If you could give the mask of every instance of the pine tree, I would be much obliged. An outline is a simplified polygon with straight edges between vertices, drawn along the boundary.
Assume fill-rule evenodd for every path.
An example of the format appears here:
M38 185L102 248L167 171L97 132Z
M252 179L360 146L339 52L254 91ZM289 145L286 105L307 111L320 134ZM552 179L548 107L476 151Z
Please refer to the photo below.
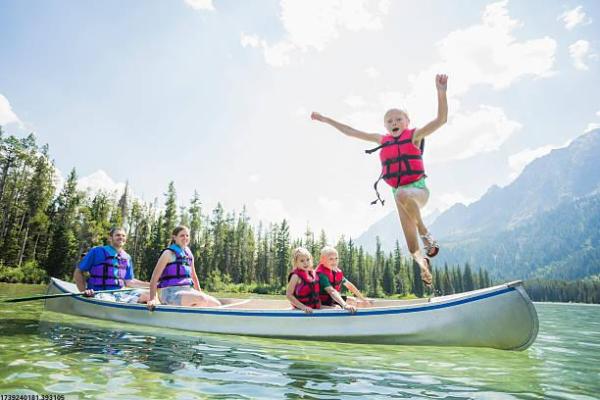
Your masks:
M164 236L162 238L163 242L167 242L171 239L171 234L178 222L177 213L176 192L173 180L168 185L167 193L165 195L166 198L165 203L165 211L164 211L162 231Z
M49 253L45 268L48 272L50 276L59 277L64 277L71 274L78 259L76 236L73 227L75 220L77 209L80 202L80 195L77 191L76 187L77 183L77 176L74 168L70 174L56 202L56 218L53 222L53 230Z
M472 272L469 264L468 261L465 265L463 277L463 290L466 291L470 291L474 290L474 282Z
M276 246L276 265L279 285L283 287L287 284L287 275L291 265L290 254L290 243L289 226L285 218L278 230Z

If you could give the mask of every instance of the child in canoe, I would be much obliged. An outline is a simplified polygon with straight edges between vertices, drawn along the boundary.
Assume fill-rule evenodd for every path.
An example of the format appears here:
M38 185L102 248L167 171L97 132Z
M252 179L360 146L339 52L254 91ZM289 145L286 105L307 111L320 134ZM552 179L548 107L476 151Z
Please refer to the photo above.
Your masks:
M294 308L301 310L308 314L312 313L313 309L317 309L321 308L319 296L319 282L312 265L312 256L308 250L302 247L298 247L292 251L291 257L293 269L288 276L288 283L286 292L286 296Z
M377 143L378 147L366 152L372 152L380 149L380 157L382 165L382 173L375 185L375 190L380 179L384 179L392 188L401 224L409 251L420 267L422 280L427 286L431 286L432 278L428 257L434 257L439 252L439 247L422 221L420 210L426 203L429 197L429 191L425 183L425 174L422 157L423 139L434 132L446 123L448 111L446 92L447 88L447 75L437 75L435 80L437 92L438 108L437 117L427 124L420 128L409 129L410 120L406 112L399 109L389 109L384 116L384 125L388 132L384 135L360 131L317 113L313 112L310 118L328 124L348 136ZM425 257L420 250L417 233L421 236L425 250ZM377 191L378 200L373 202L382 201Z
M217 299L203 292L200 287L194 264L194 257L188 246L190 239L189 227L179 226L174 229L170 246L164 249L154 269L150 282L150 299L147 304L150 311L158 304L199 307L212 307L222 305Z
M326 246L320 251L320 263L316 270L318 276L320 289L320 300L322 305L332 307L338 304L344 309L352 313L356 312L356 308L362 306L368 306L370 302L356 287L355 285L345 278L343 272L338 265L339 259L337 250L330 246ZM344 286L361 301L357 302L353 299L341 295L342 286Z

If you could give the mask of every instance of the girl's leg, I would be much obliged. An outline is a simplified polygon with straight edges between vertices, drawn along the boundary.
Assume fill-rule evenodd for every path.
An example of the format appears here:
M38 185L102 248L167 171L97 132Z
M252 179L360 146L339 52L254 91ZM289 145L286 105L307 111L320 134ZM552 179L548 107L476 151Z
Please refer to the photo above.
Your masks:
M182 294L180 303L182 306L199 307L214 307L222 305L217 299L211 296L201 292L187 292Z
M408 249L411 254L415 253L419 251L419 246L417 234L417 227L415 222L410 216L404 206L400 201L397 195L396 197L396 204L401 224L404 234Z
M421 253L419 246L417 234L417 226L415 221L409 214L399 199L398 193L396 196L396 204L401 224L409 251L414 259L418 264L421 270L421 277L424 282L429 285L431 284L432 276L429 270L429 266L427 261Z
M411 189L398 189L396 193L396 202L401 204L407 213L409 217L413 220L416 225L420 235L426 235L428 231L422 220L420 209L422 207L426 204L429 197L429 193L427 189L409 188Z
M148 302L150 298L149 293L148 291L143 291L140 295L137 302L140 303L144 304Z
M398 189L396 195L396 201L402 205L412 220L413 218L426 249L427 256L432 257L436 256L439 251L439 247L436 242L431 236L428 230L422 220L420 209L426 204L429 197L429 192L427 189L411 188L406 189Z

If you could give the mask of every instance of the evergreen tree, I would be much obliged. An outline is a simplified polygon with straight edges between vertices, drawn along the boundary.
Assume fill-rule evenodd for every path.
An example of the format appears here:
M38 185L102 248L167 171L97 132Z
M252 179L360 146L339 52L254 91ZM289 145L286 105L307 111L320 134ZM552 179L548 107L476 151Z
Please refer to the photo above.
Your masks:
M73 227L78 205L80 201L80 195L76 190L77 176L74 168L69 175L63 189L56 202L56 218L53 222L53 229L52 236L48 258L46 264L46 269L50 276L59 277L69 276L72 272L79 255L77 254L78 246L75 233Z

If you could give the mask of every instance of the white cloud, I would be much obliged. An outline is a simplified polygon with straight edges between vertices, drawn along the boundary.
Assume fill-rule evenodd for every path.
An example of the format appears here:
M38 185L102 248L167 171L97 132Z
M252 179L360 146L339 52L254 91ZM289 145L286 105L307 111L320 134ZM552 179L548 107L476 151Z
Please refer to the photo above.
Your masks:
M533 149L526 149L522 151L512 155L508 157L508 163L511 169L510 179L512 180L521 174L521 173L526 166L535 159L539 158L548 154L554 149L559 148L564 146L555 145L549 144L551 145L546 145Z
M337 200L328 198L327 197L319 196L318 198L318 202L321 207L328 213L339 213L342 209L343 207L341 202Z
M600 118L600 110L596 112L596 116L599 116Z
M309 117L309 113L305 107L301 106L294 111L294 114L296 117L307 118Z
M589 123L586 128L584 132L585 133L587 133L593 130L598 129L600 128L600 123Z
M18 116L14 112L7 98L0 94L0 125L7 125L11 123L15 123L22 124Z
M450 137L452 128L461 137L477 135L477 127L485 128L486 132L495 134L485 136L475 143L469 141L461 155L454 158L464 158L476 154L475 150L488 151L495 150L520 125L514 121L509 121L500 108L481 105L480 110L473 114L474 119L469 121L460 113L461 97L476 85L489 85L498 90L506 88L525 76L543 78L552 76L557 44L554 39L547 37L533 39L525 41L517 41L512 32L523 24L519 21L511 18L506 7L508 1L500 1L487 6L482 15L481 23L451 32L437 43L439 61L419 72L409 76L410 91L388 91L379 95L380 110L392 107L406 107L411 120L417 124L424 124L433 118L432 101L434 90L434 76L442 72L449 75L448 102L454 120L444 130L444 136ZM479 116L489 115L493 119L486 124L485 120ZM494 127L504 126L510 130L503 132ZM468 128L463 133L459 133L459 128ZM437 134L432 144L440 139ZM448 161L448 154L441 158Z
M256 217L257 221L269 222L274 223L280 223L284 218L289 222L291 218L288 212L285 208L282 201L280 199L270 198L259 198L254 201L254 206L257 212Z
M365 100L360 96L354 95L349 95L343 102L353 108L360 108L365 106L366 104Z
M214 11L215 9L212 0L185 0L185 3L189 6L196 10L203 10Z
M450 120L447 126L442 131L433 134L434 139L427 142L427 149L425 153L428 162L438 163L453 160L465 159L480 154L498 150L504 142L521 128L521 123L509 119L501 108L481 105L479 109L471 113L456 113Z
M381 1L377 3L364 0L306 0L302 1L288 0L280 0L281 20L286 36L281 40L273 44L269 44L255 35L242 35L242 46L261 47L266 61L270 66L280 67L290 63L293 55L297 53L312 50L322 51L325 47L340 36L343 31L378 30L383 29L382 17L389 12L389 1Z
M55 189L55 195L57 195L61 191L65 181L64 177L61 171L55 166L53 175L52 179Z
M569 53L572 59L573 64L577 70L587 70L589 69L585 62L586 58L590 56L589 54L590 46L589 42L585 40L579 40L569 46Z
M441 57L441 61L411 79L417 89L431 87L431 78L442 71L450 76L449 89L455 95L463 94L474 85L481 84L491 85L494 89L504 89L523 76L530 75L538 77L547 77L553 74L552 68L557 45L554 39L546 37L517 42L512 32L523 24L519 21L511 18L506 7L508 1L501 1L488 5L484 10L481 23L462 29L453 31L438 43L438 49Z
M380 73L379 70L374 67L370 67L365 70L365 71L368 77L374 79L378 77L379 77Z
M582 6L578 6L575 8L567 11L558 16L557 20L561 20L565 25L565 29L571 30L578 25L586 25L591 23L593 21L589 18L587 18Z
M251 183L255 183L259 182L261 178L259 174L253 174L248 177L248 181Z
M116 194L118 197L122 194L126 185L124 182L116 182L104 171L100 169L92 174L79 178L77 183L78 189L93 194L100 192L104 192Z

